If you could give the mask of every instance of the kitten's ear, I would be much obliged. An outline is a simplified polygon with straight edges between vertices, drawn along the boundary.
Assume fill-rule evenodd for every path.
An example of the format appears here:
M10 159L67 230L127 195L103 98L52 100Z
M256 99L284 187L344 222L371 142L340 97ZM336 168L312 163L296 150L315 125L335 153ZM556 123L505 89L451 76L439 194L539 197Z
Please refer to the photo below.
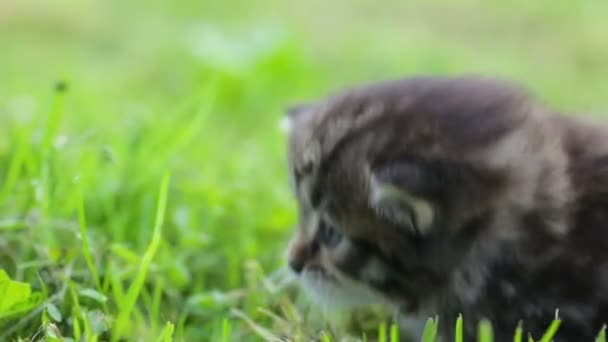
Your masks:
M295 119L313 111L317 105L314 103L299 103L289 107L286 111L286 115L291 118Z
M416 197L409 192L404 187L400 181L400 171L407 172L406 170L400 170L398 168L391 168L389 173L380 171L372 172L370 183L369 201L373 209L381 216L397 226L401 227L414 236L424 236L430 233L432 229L435 214L434 209L430 202L424 199Z
M311 115L317 106L317 103L300 103L289 107L285 110L285 114L281 122L281 127L284 132L289 133L297 122L300 122L307 117Z

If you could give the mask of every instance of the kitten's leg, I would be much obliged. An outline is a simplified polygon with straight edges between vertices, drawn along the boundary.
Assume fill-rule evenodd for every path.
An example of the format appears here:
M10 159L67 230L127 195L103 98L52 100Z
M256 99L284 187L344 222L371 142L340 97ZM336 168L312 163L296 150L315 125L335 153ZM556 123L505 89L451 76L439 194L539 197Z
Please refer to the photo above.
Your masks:
M403 336L402 340L407 341L416 341L416 342L421 340L426 320L418 316L413 315L399 314L398 317L399 326Z

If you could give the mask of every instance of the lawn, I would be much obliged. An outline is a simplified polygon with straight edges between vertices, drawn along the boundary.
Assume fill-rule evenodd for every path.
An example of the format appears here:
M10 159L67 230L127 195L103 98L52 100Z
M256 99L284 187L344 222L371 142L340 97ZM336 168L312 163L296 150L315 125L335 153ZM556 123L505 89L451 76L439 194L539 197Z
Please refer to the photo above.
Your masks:
M0 341L24 340L199 341L254 341L276 338L307 340L331 330L333 336L391 335L390 316L372 311L326 315L309 305L285 271L284 249L297 215L287 183L284 138L278 124L286 108L293 103L325 95L344 86L422 73L445 74L482 73L520 80L553 107L581 115L608 115L608 20L608 2L597 0L394 1L187 1L2 0L0 8L0 297Z

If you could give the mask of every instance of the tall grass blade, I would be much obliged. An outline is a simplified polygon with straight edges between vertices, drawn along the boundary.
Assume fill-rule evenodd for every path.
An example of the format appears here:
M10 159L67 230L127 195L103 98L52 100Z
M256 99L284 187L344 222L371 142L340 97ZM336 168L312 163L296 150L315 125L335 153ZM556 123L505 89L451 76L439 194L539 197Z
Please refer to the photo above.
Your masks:
M41 184L38 185L38 202L40 206L41 213L40 228L45 240L50 245L54 247L56 239L52 231L48 226L52 199L51 192L54 180L52 177L51 172L53 161L52 157L53 153L52 145L53 139L57 134L64 110L65 98L65 84L61 83L56 86L56 90L47 122L45 128L40 153L40 176Z
M22 166L25 162L26 157L27 153L27 143L24 138L20 136L16 150L8 166L8 170L3 184L0 190L0 203L4 202L4 201L11 193L17 182L19 178Z
M94 263L88 238L87 229L86 217L85 212L83 195L81 185L78 185L77 196L78 196L77 201L77 213L79 225L82 246L81 246L83 255L85 259L88 268L91 273L93 280L98 291L103 292L100 280L99 273Z
M152 239L143 256L139 270L132 285L128 289L125 300L126 302L122 305L121 310L118 315L112 337L112 341L116 341L120 340L124 333L126 328L131 322L130 317L143 286L149 269L153 259L160 245L162 236L162 227L164 220L167 202L169 184L170 182L170 174L166 173L162 180L158 198L158 203Z
M42 150L43 156L51 150L52 140L56 135L64 112L65 100L65 84L61 83L56 86L52 104L48 120L46 123L46 125L42 142Z

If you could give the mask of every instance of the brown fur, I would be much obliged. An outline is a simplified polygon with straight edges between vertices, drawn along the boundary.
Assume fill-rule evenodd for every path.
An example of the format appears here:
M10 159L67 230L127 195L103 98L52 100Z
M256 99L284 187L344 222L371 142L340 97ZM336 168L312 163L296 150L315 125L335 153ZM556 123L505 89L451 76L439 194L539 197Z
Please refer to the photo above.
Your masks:
M356 88L316 103L293 109L290 114L293 122L289 143L289 161L293 186L299 206L300 224L289 249L290 263L307 284L318 284L324 290L327 283L337 294L350 283L368 288L374 300L392 303L403 313L424 316L439 314L442 318L443 336L450 340L453 321L460 312L465 316L467 340L472 340L478 319L487 318L493 322L497 341L509 341L519 320L524 320L524 328L538 338L558 308L563 322L556 341L590 341L608 319L608 131L582 121L553 113L518 86L505 81L478 77L419 77ZM432 206L433 219L430 227L422 227L413 202ZM385 201L370 200L376 192L384 194L386 185L399 191L396 196L387 195Z

